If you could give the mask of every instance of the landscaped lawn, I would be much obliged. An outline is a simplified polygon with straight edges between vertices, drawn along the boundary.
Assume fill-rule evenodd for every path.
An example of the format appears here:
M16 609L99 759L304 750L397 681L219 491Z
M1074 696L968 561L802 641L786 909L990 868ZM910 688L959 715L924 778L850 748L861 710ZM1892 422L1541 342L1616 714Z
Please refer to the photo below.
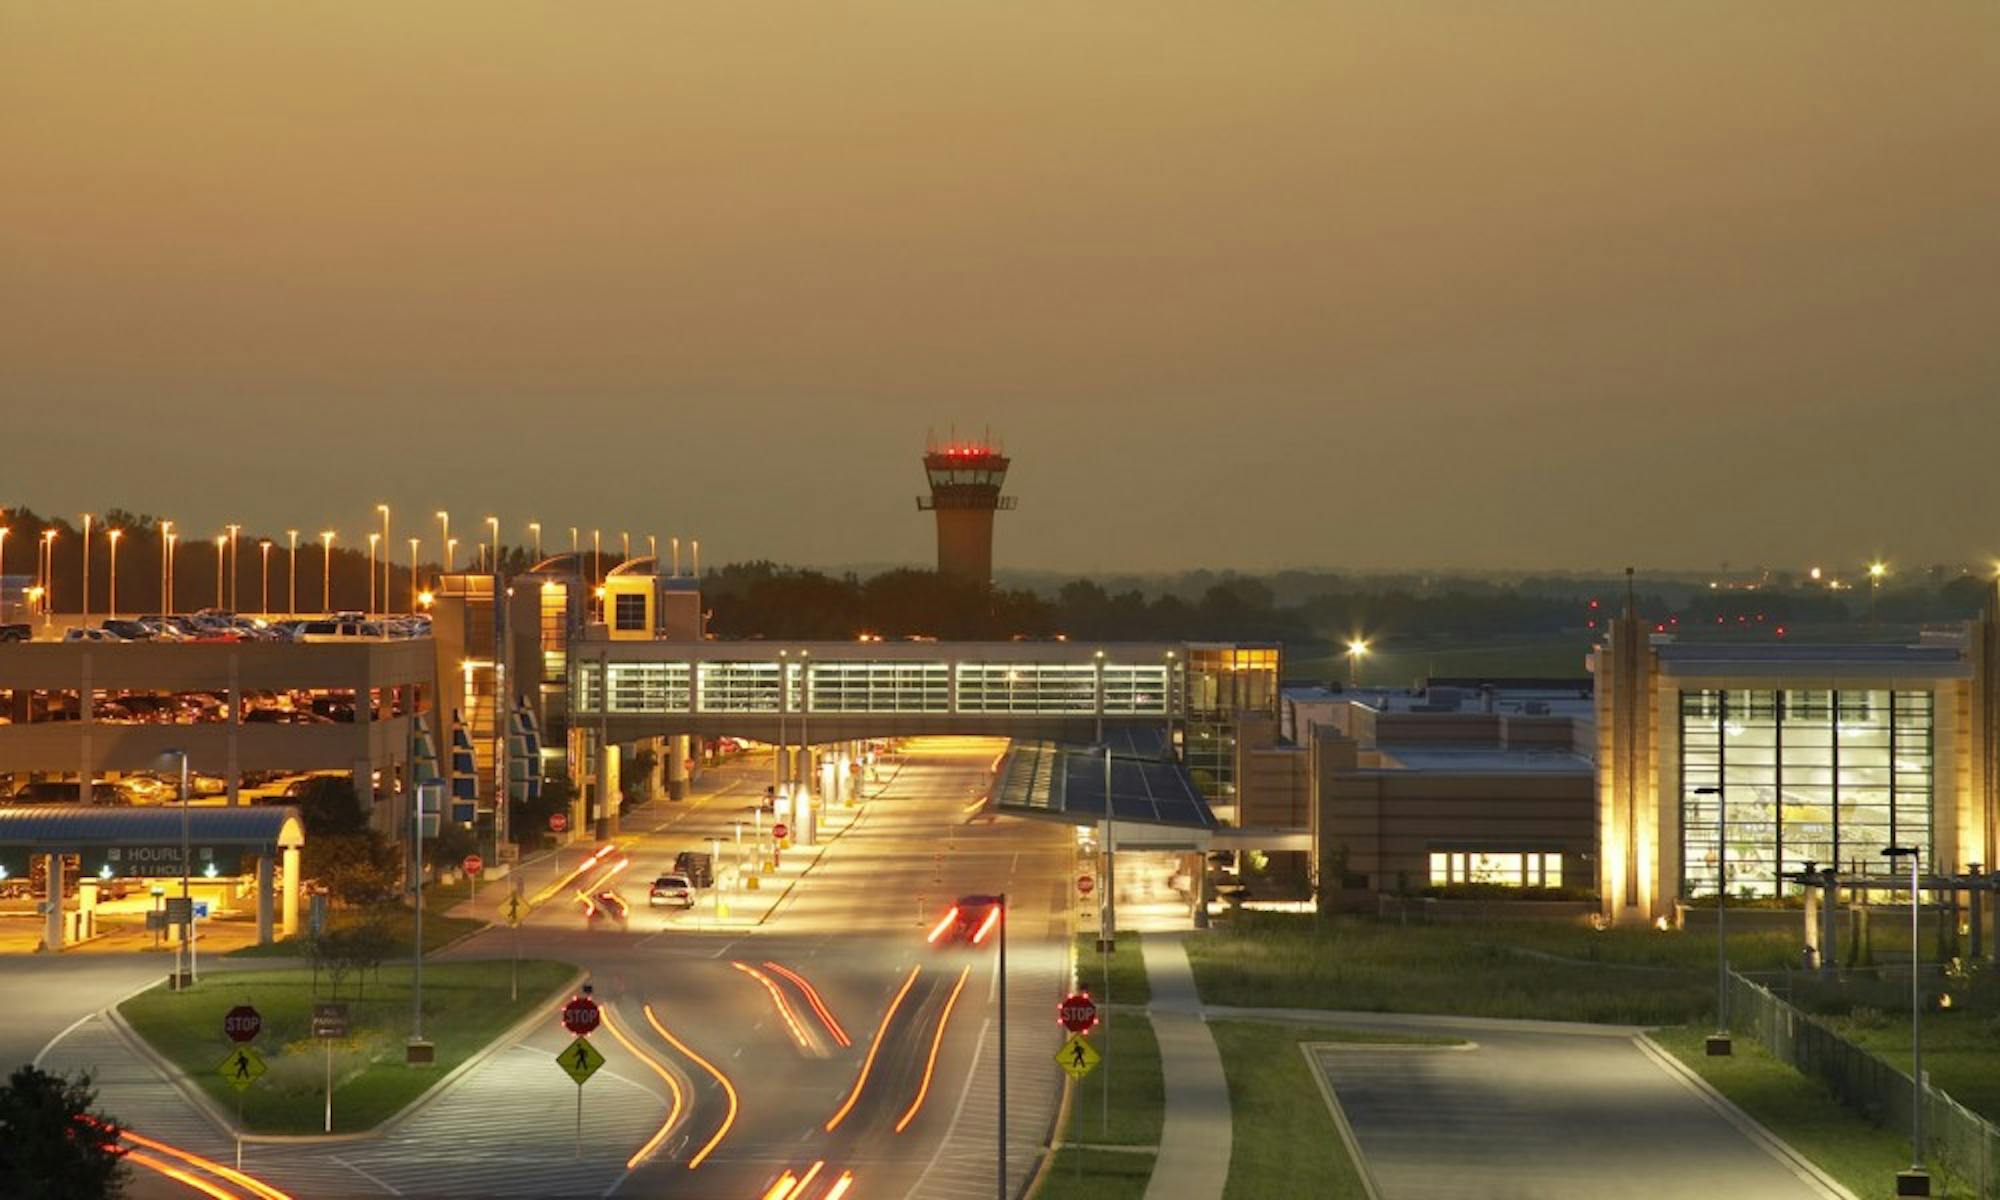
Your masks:
M1760 1123L1865 1200L1891 1197L1896 1172L1908 1166L1910 1146L1907 1133L1876 1127L1841 1105L1826 1088L1768 1055L1759 1044L1738 1036L1731 1057L1710 1059L1704 1051L1704 1039L1709 1029L1706 1025L1655 1030L1650 1037ZM1934 1191L1940 1196L1969 1198L1973 1192L1954 1181L1933 1179Z
M443 915L444 904L434 907L427 894L423 923L423 938L426 955L483 927L487 922L473 919L447 917ZM230 952L230 957L303 957L307 956L306 938L302 932L294 937L276 940L268 946L251 945ZM384 925L390 936L406 955L414 935L414 910L395 905L383 911ZM356 908L342 908L329 911L328 930L332 931L358 926L370 920L375 910Z
M1150 1153L1062 1148L1056 1151L1040 1186L1034 1194L1034 1200L1138 1200L1145 1195L1156 1157Z
M1069 1114L1055 1163L1037 1196L1046 1198L1142 1195L1155 1157L1150 1153L1072 1149L1073 1145L1157 1147L1160 1141L1164 1102L1162 1072L1156 1040L1150 1021L1143 1015L1121 1013L1110 1020L1108 1046L1103 1025L1091 1035L1105 1061L1071 1089Z
M1713 1011L1715 943L1711 934L1618 927L1603 931L1559 922L1531 921L1408 924L1364 918L1244 912L1233 915L1231 925L1185 941L1204 1004L1368 1011L1394 1011L1643 1024L1692 1024ZM1794 961L1796 937L1788 932L1748 932L1730 937L1732 963L1739 968L1769 968Z
M1076 941L1078 983L1101 1004L1108 1001L1120 1005L1143 1005L1151 1001L1150 988L1145 969L1139 932L1121 931L1115 937L1116 950L1107 955L1099 953L1095 933L1078 935ZM1109 963L1109 992L1106 991L1104 963Z
M1990 1120L2000 1120L2000 1025L1991 1012L1926 1012L1922 1018L1923 1067L1934 1085L1968 1108ZM1899 1010L1878 1010L1859 1019L1854 1016L1823 1018L1829 1026L1907 1074L1910 1069L1910 1024L1907 1003Z
M1232 1114L1232 1149L1224 1200L1261 1200L1277 1196L1361 1200L1367 1196L1312 1071L1299 1048L1301 1042L1337 1042L1453 1044L1457 1039L1377 1034L1274 1022L1211 1020L1210 1026L1220 1051L1228 1084Z
M354 1036L334 1044L334 1133L366 1130L389 1117L532 1010L546 1006L577 970L568 964L538 960L520 962L519 1000L509 1001L509 960L426 963L423 981L424 1033L435 1043L436 1065L414 1069L404 1063L404 1045L411 1031L412 1005L409 964L386 965L363 981L350 974L335 998L325 972L320 973L318 1000L347 1002ZM310 968L213 972L194 988L176 994L159 985L120 1004L120 1013L161 1053L178 1064L229 1110L236 1108L237 1091L216 1071L234 1045L222 1034L222 1016L236 1004L253 1004L263 1017L263 1031L254 1044L268 1065L268 1073L244 1095L243 1117L251 1133L316 1134L323 1130L326 1045L310 1036L310 1014L316 1000Z

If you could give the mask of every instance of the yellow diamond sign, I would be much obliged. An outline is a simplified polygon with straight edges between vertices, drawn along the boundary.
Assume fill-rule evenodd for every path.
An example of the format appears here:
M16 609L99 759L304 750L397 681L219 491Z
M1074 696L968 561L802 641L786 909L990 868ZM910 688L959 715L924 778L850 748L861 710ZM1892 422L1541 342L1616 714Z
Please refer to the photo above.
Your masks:
M268 1070L266 1064L255 1048L245 1045L237 1048L218 1066L217 1073L239 1090L247 1089Z
M502 914L507 924L511 927L519 927L527 911L527 906L518 893L513 893L502 907Z
M586 1038L579 1036L558 1055L558 1064L580 1087L606 1062L603 1057Z
M1074 1079L1080 1080L1094 1069L1101 1061L1101 1056L1082 1033L1070 1037L1058 1051L1056 1057L1057 1064Z

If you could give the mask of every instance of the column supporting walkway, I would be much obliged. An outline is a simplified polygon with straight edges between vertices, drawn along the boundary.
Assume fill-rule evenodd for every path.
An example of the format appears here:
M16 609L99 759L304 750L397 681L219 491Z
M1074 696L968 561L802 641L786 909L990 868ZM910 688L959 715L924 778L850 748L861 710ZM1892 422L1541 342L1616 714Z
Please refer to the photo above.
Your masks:
M1224 1194L1232 1149L1232 1119L1230 1095L1219 1051L1207 1023L1180 933L1147 933L1140 943L1152 994L1149 1012L1159 1047L1164 1085L1164 1118L1159 1151L1144 1200L1215 1200Z

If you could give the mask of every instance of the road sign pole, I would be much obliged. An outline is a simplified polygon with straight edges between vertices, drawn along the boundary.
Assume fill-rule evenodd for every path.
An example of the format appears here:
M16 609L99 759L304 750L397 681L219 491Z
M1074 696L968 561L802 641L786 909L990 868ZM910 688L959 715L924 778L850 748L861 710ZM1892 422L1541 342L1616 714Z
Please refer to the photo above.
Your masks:
M242 1168L244 1124L243 1111L243 1090L238 1088L236 1140L236 1170L240 1172Z
M324 1130L326 1134L332 1134L332 1104L331 1100L332 1086L332 1040L327 1038L325 1056L326 1069L325 1080L325 1107Z
M580 1082L577 1086L575 1151L575 1158L580 1162L581 1156L583 1121L583 1086Z
M1007 992L1006 977L1007 917L1007 894L1001 893L999 897L1000 921L998 948L998 991L999 995L998 1090L998 1200L1008 1200L1006 1147L1007 1143Z

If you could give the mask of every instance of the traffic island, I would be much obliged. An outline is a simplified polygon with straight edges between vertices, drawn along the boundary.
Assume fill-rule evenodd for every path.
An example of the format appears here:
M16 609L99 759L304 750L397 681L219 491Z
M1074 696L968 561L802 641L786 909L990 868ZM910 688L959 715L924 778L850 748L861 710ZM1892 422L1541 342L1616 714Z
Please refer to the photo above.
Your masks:
M328 1132L327 1099L331 1079L332 1134L367 1132L413 1103L525 1018L559 1000L578 975L578 968L559 962L526 959L519 964L518 999L510 999L510 961L427 962L423 974L423 1029L433 1061L416 1067L407 1060L412 1018L411 970L406 962L348 974L336 982L306 967L220 972L181 992L159 985L118 1005L118 1014L153 1050L191 1078L220 1112L236 1112L239 1084L217 1067L238 1044L223 1029L226 1016L239 1006L255 1007L262 1025L252 1045L263 1066L258 1078L241 1089L243 1128L251 1135L316 1135ZM344 1033L315 1037L315 1010L322 1035L342 1028L323 1019L329 1007L344 1006Z

